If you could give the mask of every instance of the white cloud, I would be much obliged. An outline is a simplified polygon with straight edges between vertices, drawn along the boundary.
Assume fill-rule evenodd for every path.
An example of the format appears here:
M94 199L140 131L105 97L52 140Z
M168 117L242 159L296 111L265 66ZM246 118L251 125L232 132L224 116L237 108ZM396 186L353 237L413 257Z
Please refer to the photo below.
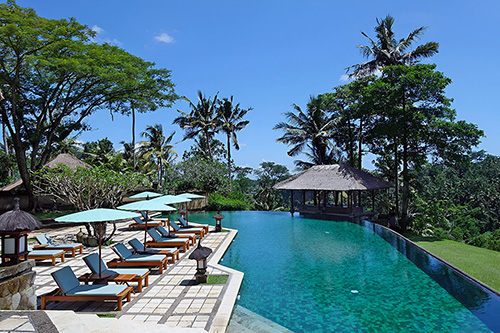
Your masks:
M95 25L90 29L93 31L97 33L98 34L100 34L104 32L104 29L96 25Z
M172 43L174 42L174 38L166 33L161 33L160 35L154 36L154 39L157 41L165 43Z
M113 39L106 39L103 41L111 45L119 46L119 47L123 45L123 43L117 39L115 38Z

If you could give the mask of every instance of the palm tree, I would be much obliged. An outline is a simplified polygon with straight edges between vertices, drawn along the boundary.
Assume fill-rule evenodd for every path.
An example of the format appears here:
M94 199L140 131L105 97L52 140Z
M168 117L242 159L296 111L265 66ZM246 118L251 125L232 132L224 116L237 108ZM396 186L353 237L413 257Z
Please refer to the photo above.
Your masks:
M156 167L156 171L158 184L161 188L164 181L162 181L165 169L171 164L177 155L177 153L173 150L174 146L170 144L175 134L175 131L171 133L169 137L166 138L163 133L163 129L161 124L156 124L152 126L150 125L146 126L146 131L141 133L141 136L147 139L147 141L141 141L140 153L140 157L147 161L144 166L147 167L153 165Z
M330 151L336 149L332 142L334 136L335 128L338 122L338 118L331 118L324 109L321 99L312 97L308 103L306 112L302 111L300 107L294 104L293 106L297 113L290 112L284 113L289 123L282 122L278 123L273 130L282 129L285 133L282 137L277 139L277 142L286 144L293 147L286 153L290 156L295 156L299 154L307 147L311 152L307 154L311 159L312 164L308 166L330 164L334 162L333 157L336 154ZM302 161L294 162L300 167L307 167L307 163Z
M355 69L349 76L350 78L359 77L363 77L374 73L381 68L392 65L412 65L418 62L422 58L430 57L438 53L439 43L435 42L429 42L418 46L412 51L406 51L414 42L421 37L427 28L423 26L412 31L407 37L397 41L395 37L392 29L394 22L394 18L388 15L383 19L377 19L377 25L374 29L376 33L376 42L365 33L361 32L370 42L370 46L358 45L365 58L374 58L367 62L351 66L346 69L348 73L351 69Z
M239 150L239 145L236 133L244 128L250 121L241 119L253 108L241 109L239 103L233 106L233 95L230 99L226 98L219 102L219 111L221 123L220 127L223 132L226 133L227 139L227 158L228 162L229 184L229 191L232 191L231 159L231 151L230 147L232 142L236 150Z
M207 143L210 142L215 134L216 134L219 127L219 112L217 108L217 100L218 92L213 99L203 96L202 92L198 90L198 102L196 105L184 96L183 99L188 102L191 108L191 112L187 113L177 110L181 115L174 120L173 123L178 125L182 128L186 130L186 132L182 141L189 139L193 139L199 135L203 135ZM206 155L209 156L209 160L213 160L213 156L210 144L206 145L208 150Z

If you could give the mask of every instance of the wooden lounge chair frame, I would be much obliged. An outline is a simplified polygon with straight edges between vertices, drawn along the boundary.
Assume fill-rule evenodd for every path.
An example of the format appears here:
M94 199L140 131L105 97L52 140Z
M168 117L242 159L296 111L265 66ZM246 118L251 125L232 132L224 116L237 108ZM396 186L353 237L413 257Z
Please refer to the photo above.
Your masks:
M52 260L52 266L55 266L56 264L56 260L57 258L61 258L61 262L64 262L64 258L65 252L61 249L62 252L56 254L38 255L32 255L28 254L27 258L29 259L40 260L45 260L49 259Z
M140 261L127 261L120 258L116 258L108 262L107 261L107 266L111 268L118 267L159 267L159 273L162 274L163 270L167 268L168 262L166 255L162 260ZM119 243L110 247L116 252L115 248Z
M131 298L131 293L133 292L133 288L129 286L125 287L122 291L115 295L65 295L63 291L62 286L60 286L54 290L46 295L41 296L41 310L45 310L47 300L48 301L97 301L116 300L118 303L117 310L120 311L122 310L122 301L124 297L127 297L127 301L130 302ZM71 274L75 280L77 279L72 270L68 265L60 270L52 274L57 284L56 274L63 271L66 272L69 270L69 274Z
M181 229L182 228L191 228L189 227L203 228L205 232L205 234L208 234L209 232L209 225L204 224L200 224L190 225L187 221L183 220L185 219L181 216L176 219L179 221ZM186 223L186 225L183 224Z
M163 238L173 238L171 239L180 238L188 238L190 241L190 245L194 245L193 246L196 244L196 240L197 238L195 233L182 233L178 234L170 233L165 229L162 229L168 233L169 234L165 234L159 227L163 227L161 226L155 228L160 234L162 237Z
M146 288L149 284L149 276L150 272L149 271L143 276L136 275L133 279L129 280L124 280L120 278L120 275L125 275L123 274L116 274L106 279L107 281L119 283L120 282L137 282L138 284L137 290L139 293L142 292L143 288L143 281ZM81 276L77 278L81 281L88 285L88 283L92 281L90 278L93 274L94 273L86 273Z
M120 258L116 258L106 263L109 268L126 267L159 267L159 271L161 275L163 272L163 270L167 268L168 262L166 255L165 257L159 264L159 261L125 261Z
M150 271L148 271L143 275L141 276L136 273L134 278L129 280L123 280L122 277L125 273L122 274L118 273L113 275L106 279L106 281L116 282L117 283L124 282L128 284L127 282L138 282L138 289L137 287L138 292L142 292L143 286L143 280L144 282L144 287L147 287L149 284L149 277ZM84 258L84 260L87 265L91 270L91 273L86 273L78 278L78 279L86 284L92 281L92 277L98 274L94 273L90 263L88 260L89 257L96 255L97 254L92 254ZM99 257L99 261L102 262L102 267L104 266L104 262ZM105 271L109 267L104 267Z
M177 241L171 241L167 243L168 242L155 241L153 238L153 241L149 241L145 243L145 246L154 247L169 247L173 246L177 247L181 247L183 252L185 252L190 249L189 248L189 240L187 239L184 240L180 239Z
M129 242L133 249L133 252L137 254L161 254L165 255L172 260L172 264L175 264L175 259L179 260L180 254L180 253L179 249L171 250L164 250L152 249L138 250L134 247L130 241ZM140 244L145 248L144 245Z
M74 257L76 256L76 250L80 250L79 251L81 255L83 252L83 244L80 244L76 246L57 246L59 245L55 243L53 247L52 244L42 244L38 238L37 236L36 238L37 242L41 245L38 248L35 244L34 248L57 250L63 250L66 252L70 252L71 250L71 256ZM45 236L47 236L46 233ZM65 244L60 244L63 245Z
M128 225L128 230L131 230L131 228L138 227L146 228L146 223L140 223L136 222ZM155 222L148 220L147 227L154 227L159 226L164 224L164 222Z
M47 301L97 301L116 300L118 303L117 307L117 311L122 311L122 306L123 298L127 296L127 302L130 302L131 298L131 294L133 291L132 287L128 286L125 290L115 296L82 296L84 295L76 296L68 296L63 294L60 288L56 289L50 293L41 297L41 310L45 309Z
M184 228L179 226L172 221L170 221L167 223L175 230L170 231L170 233L175 234L180 234L193 233L198 234L200 235L200 239L204 237L205 233L205 229L202 227L188 227L191 228L200 228L197 230L191 230L193 229L187 230L189 228ZM177 226L178 229L176 230L173 225ZM182 229L187 229L185 230Z

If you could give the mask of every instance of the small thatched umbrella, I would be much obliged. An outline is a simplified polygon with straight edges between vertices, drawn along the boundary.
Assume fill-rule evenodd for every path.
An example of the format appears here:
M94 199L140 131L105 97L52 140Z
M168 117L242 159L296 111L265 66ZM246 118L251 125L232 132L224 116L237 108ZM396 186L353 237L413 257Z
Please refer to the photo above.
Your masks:
M29 213L21 210L19 204L19 198L14 198L14 205L13 210L6 212L0 216L0 233L2 241L2 263L5 264L6 258L10 258L13 263L18 263L20 255L26 257L28 253L27 240L27 235L30 231L41 227L39 220Z

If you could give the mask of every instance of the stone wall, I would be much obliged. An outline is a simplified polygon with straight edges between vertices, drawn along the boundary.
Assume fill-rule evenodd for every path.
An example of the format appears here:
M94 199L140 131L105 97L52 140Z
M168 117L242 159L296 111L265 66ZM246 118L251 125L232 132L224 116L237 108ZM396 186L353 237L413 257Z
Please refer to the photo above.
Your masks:
M16 265L0 267L0 310L36 310L37 306L37 300L34 283L36 273L32 269L35 264L34 260L28 260Z

